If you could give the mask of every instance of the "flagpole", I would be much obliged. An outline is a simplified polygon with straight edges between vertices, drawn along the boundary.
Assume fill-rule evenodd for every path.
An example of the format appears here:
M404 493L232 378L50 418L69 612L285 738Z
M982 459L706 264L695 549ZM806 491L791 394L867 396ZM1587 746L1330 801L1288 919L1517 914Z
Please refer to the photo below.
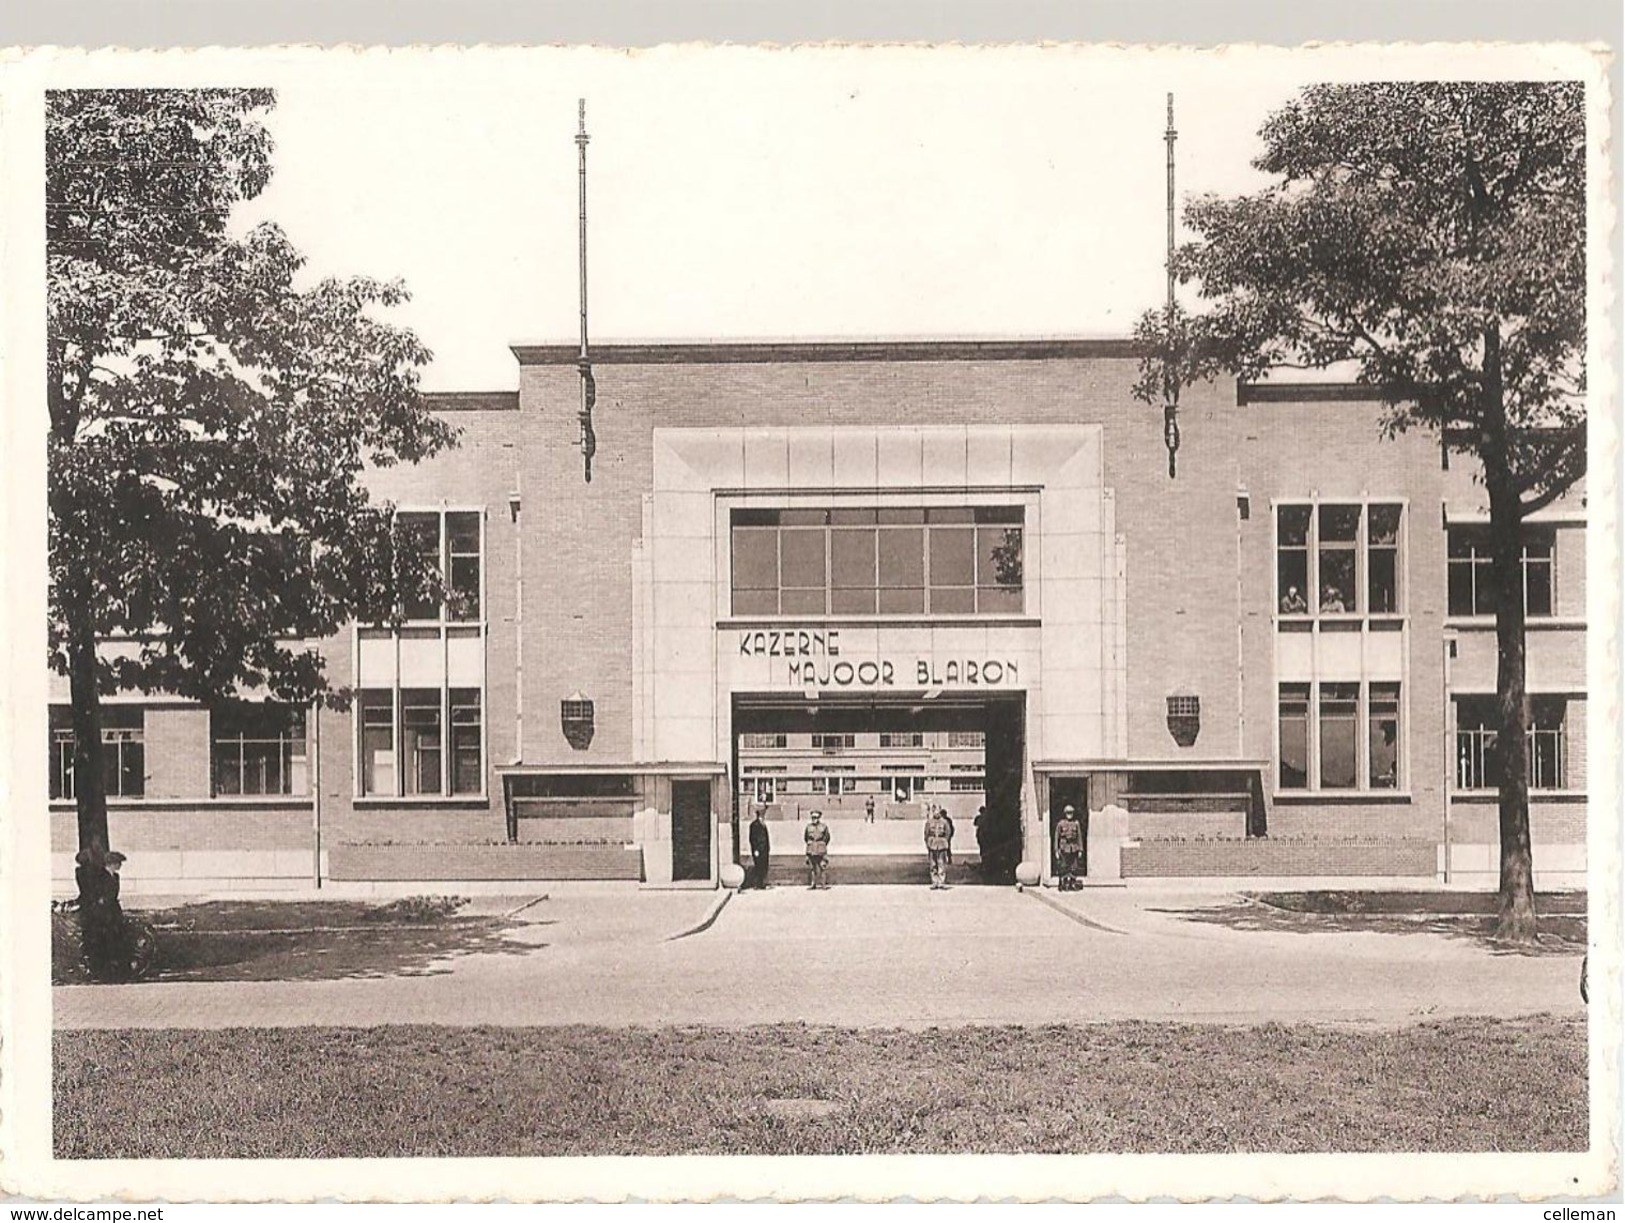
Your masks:
M1166 350L1164 379L1165 403L1164 439L1168 454L1168 474L1171 479L1176 477L1176 456L1180 441L1177 417L1179 384L1176 366L1179 355L1178 350L1174 260L1176 237L1175 159L1174 96L1170 91L1167 95L1167 125L1164 138L1166 143L1166 200L1167 224L1165 265L1166 275Z
M592 421L592 412L595 401L595 385L590 362L588 330L587 171L587 145L589 141L585 123L585 98L578 100L578 133L575 138L578 151L579 249L579 342L578 367L581 383L581 392L579 416L585 480L590 484L592 477L592 460L597 446Z

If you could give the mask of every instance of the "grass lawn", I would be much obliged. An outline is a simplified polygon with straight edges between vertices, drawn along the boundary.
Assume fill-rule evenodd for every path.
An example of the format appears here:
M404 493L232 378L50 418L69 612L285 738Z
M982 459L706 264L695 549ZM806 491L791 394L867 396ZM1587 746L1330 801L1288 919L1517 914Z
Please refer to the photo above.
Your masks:
M450 957L479 953L523 954L537 946L517 944L503 936L513 925L497 916L459 916L462 899L450 897L414 897L390 902L245 900L194 903L168 908L126 910L152 925L158 937L158 960L152 981L225 981L324 980L392 975L422 975L448 971L444 963ZM53 984L89 983L79 958L77 915L53 913Z
M1588 1144L1585 1020L1536 1017L1522 1020L1462 1019L1383 1031L1352 1031L1303 1025L1239 1027L1128 1023L1082 1026L954 1028L914 1032L779 1025L744 1029L467 1028L415 1027L60 1032L55 1035L54 1145L57 1158L159 1158L1029 1152L1575 1151Z

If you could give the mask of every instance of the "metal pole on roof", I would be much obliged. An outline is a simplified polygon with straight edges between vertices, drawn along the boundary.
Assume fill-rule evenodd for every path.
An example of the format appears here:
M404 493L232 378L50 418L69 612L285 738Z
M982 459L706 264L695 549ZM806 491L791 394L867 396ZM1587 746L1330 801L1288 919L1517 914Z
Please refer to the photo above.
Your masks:
M592 417L596 397L595 384L590 362L588 335L587 195L587 162L586 151L589 140L585 124L585 98L578 100L578 133L574 139L578 149L579 217L579 285L580 343L578 357L581 391L579 415L580 429L580 443L583 455L585 480L590 484L592 477L592 461L596 448Z
M1175 157L1174 96L1170 91L1167 95L1167 125L1164 138L1166 143L1166 293L1166 340L1164 441L1168 452L1168 473L1170 478L1176 477L1176 456L1180 440L1177 417L1178 407L1178 392L1176 312L1174 259L1176 236Z

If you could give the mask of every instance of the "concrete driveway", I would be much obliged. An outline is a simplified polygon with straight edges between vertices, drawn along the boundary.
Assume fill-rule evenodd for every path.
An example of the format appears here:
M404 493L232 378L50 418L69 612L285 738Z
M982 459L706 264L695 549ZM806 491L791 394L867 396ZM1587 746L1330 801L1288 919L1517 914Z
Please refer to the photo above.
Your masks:
M856 886L820 892L785 887L733 896L704 931L671 941L671 935L701 923L720 895L577 891L560 894L521 913L513 937L524 954L458 956L429 976L289 982L185 983L59 987L54 992L56 1024L64 1028L437 1024L522 1026L567 1024L732 1026L789 1021L856 1026L923 1026L983 1023L1070 1023L1128 1019L1229 1023L1312 1021L1385 1027L1449 1016L1579 1012L1577 956L1499 954L1471 941L1426 934L1310 934L1238 929L1189 919L1190 910L1235 902L1235 897L1133 889L1101 889L1063 896L973 886L937 892L921 887Z

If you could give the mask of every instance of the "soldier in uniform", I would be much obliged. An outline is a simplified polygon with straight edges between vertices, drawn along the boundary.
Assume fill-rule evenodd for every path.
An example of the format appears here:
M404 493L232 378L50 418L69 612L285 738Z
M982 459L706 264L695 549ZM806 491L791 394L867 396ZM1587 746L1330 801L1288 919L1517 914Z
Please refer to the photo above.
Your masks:
M1083 829L1073 805L1064 806L1062 816L1055 826L1055 837L1056 849L1060 864L1060 891L1079 890L1078 874L1084 849Z
M951 822L941 808L932 806L924 827L924 838L928 852L931 886L934 891L946 887L946 869L950 858L953 829Z
M764 890L769 886L768 881L770 858L770 836L765 820L765 807L759 804L755 809L752 821L749 826L749 843L752 856L752 877L747 882L746 886Z
M809 822L804 831L810 889L828 889L827 859L830 836L828 825L823 824L820 811L814 810L810 813Z

